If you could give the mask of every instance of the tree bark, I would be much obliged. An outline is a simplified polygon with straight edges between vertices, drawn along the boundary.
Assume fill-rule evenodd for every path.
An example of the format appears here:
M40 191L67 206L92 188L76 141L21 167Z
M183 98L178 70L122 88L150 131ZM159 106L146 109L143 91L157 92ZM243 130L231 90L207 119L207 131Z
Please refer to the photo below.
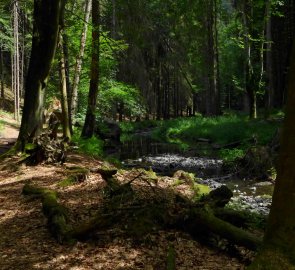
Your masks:
M267 17L266 28L266 43L267 41L266 48L266 78L267 86L266 84L265 105L265 113L266 117L269 115L270 111L274 106L274 84L273 75L272 45L272 26L271 5L271 1L269 0L267 1L266 10Z
M62 119L63 135L66 138L71 138L70 122L69 118L68 99L68 88L66 76L65 56L64 52L63 39L62 31L60 34L60 62L60 79L61 99L62 115L63 115Z
M216 11L217 13L217 7L216 0L211 0L207 2L207 18L206 22L207 34L206 60L207 67L206 92L206 115L217 115L220 113L219 98L219 80L218 75L219 77L218 64L218 56L216 22L217 16Z
M82 132L81 137L88 138L92 137L94 133L95 128L96 112L97 97L99 84L99 40L100 34L99 30L100 22L100 13L99 0L92 0L92 57L91 68L90 83L88 99L88 104L86 116L85 121Z
M72 85L71 106L71 118L73 119L77 111L78 95L78 88L79 84L82 65L87 36L88 23L89 21L92 3L92 0L88 0L86 3L85 10L84 25L81 36L80 47L79 53L77 57L76 62L74 74L74 77Z
M254 72L252 64L252 45L249 37L251 34L251 28L249 19L251 15L252 11L252 5L251 1L247 0L243 0L243 20L244 34L244 38L245 58L246 56L245 65L245 90L248 96L249 108L249 116L252 120L253 119L257 118L257 104L256 106L257 101L255 88L254 83Z
M0 89L1 94L1 98L3 99L5 98L4 85L4 71L3 50L1 46L0 47L0 74L1 86L0 84L1 90Z
M51 64L55 53L59 29L59 23L61 8L61 0L34 0L34 19L32 45L31 57L25 87L25 91L24 106L20 130L17 145L18 150L23 150L26 143L29 139L39 134L42 129L44 95Z
M13 43L14 47L13 54L13 70L12 70L14 74L13 77L14 107L14 116L15 120L19 121L20 115L20 60L19 39L19 5L17 0L13 4L13 29L14 39Z
M289 74L288 97L285 122L284 122L279 161L278 166L278 176L276 182L271 209L264 241L264 247L254 262L251 269L295 269L295 214L295 165L295 142L294 138L295 134L295 127L294 123L295 119L295 41L293 47L293 51L291 59L291 68Z

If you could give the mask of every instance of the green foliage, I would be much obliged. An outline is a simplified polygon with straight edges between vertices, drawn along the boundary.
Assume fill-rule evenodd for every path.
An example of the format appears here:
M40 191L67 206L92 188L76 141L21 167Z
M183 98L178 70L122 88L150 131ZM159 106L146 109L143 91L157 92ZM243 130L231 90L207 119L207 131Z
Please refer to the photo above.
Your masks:
M72 141L77 144L79 148L78 150L79 152L90 156L97 157L101 157L103 154L103 146L104 144L102 140L94 136L92 138L88 139L84 139L79 136L81 135L77 133L72 137Z
M225 162L229 163L234 161L239 158L242 158L245 154L245 149L233 148L235 149L221 149L219 152L219 157L223 159Z
M134 117L139 116L145 113L145 111L142 98L141 98L139 90L133 86L112 80L103 80L101 86L101 90L99 94L99 110L101 115L107 117L107 116L114 115L121 110L121 113L124 113L124 115L129 115L130 117Z
M219 117L203 117L181 118L160 122L159 128L154 132L160 137L164 139L171 138L171 137L180 138L187 141L196 142L198 138L203 138L208 139L214 143L222 145L228 144L237 141L241 141L249 139L255 136L259 144L265 144L269 142L277 128L280 124L276 122L270 122L262 120L250 120L241 116L221 116Z
M159 121L147 120L146 121L130 122L122 122L120 123L120 127L123 133L133 133L139 131L152 129L158 126L160 122Z

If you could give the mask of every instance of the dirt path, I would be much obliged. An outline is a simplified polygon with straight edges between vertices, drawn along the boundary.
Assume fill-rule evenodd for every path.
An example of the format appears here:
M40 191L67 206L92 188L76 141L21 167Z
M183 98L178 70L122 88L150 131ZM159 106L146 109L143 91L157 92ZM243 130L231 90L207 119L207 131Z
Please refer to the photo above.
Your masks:
M15 142L18 136L19 130L18 132L19 126L19 125L13 118L8 115L1 112L0 113L0 119L2 128L0 130L0 155L8 150Z

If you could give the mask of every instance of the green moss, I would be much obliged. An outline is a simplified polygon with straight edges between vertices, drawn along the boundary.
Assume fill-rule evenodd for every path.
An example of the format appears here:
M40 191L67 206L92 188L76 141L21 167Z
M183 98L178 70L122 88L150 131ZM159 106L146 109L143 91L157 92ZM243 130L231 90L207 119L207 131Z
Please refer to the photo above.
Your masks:
M76 183L76 179L74 177L70 176L64 179L58 183L58 186L63 187L67 187L75 184Z
M173 186L178 186L183 184L186 182L184 180L176 179L175 180L173 183Z
M25 146L25 151L31 151L35 149L36 149L37 145L32 143L27 143Z
M89 170L85 168L81 167L72 167L67 169L67 173L70 174L64 179L58 183L58 186L63 187L71 186L71 185L84 181L87 177L89 173Z
M195 199L197 200L203 197L204 196L209 194L211 190L209 186L204 185L196 183L193 185L193 189L195 193Z
M194 185L195 181L195 175L193 173L189 173L181 170L174 172L173 178L175 178L184 182L192 186Z

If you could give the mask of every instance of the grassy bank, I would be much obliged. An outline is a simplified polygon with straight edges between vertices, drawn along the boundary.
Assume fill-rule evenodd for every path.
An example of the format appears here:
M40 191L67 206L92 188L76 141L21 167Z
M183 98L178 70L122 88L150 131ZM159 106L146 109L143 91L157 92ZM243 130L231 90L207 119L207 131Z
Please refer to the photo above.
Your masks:
M245 150L253 143L254 139L258 145L264 145L270 142L281 123L277 120L267 120L261 119L249 120L246 116L232 115L227 116L211 117L200 117L180 118L162 121L148 121L136 123L121 123L122 131L131 133L139 130L152 129L152 135L153 137L165 142L174 141L184 142L193 147L202 139L207 140L213 145L218 145L220 149L218 152L219 156L230 161L243 155ZM232 148L222 147L235 142L240 142L237 148Z

